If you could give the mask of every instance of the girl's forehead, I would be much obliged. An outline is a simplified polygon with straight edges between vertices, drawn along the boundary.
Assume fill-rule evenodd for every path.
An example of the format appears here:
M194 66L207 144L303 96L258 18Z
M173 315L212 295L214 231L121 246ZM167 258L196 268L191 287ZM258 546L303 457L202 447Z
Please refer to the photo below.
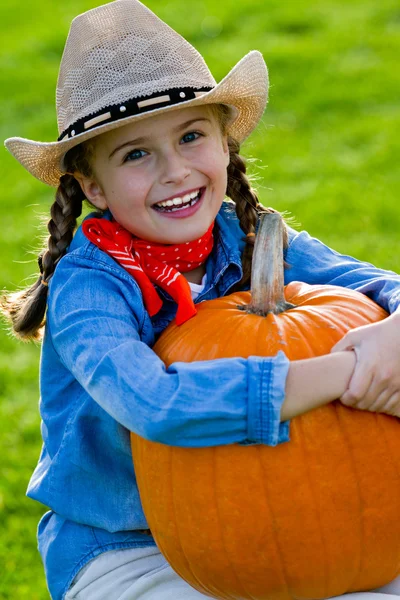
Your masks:
M162 132L164 134L172 132L189 121L197 119L209 119L211 122L213 118L212 112L208 106L198 106L194 107L182 108L164 113L157 114L146 118L137 122L130 123L105 133L100 136L102 142L107 144L116 142L127 137L139 138L150 137L158 135Z

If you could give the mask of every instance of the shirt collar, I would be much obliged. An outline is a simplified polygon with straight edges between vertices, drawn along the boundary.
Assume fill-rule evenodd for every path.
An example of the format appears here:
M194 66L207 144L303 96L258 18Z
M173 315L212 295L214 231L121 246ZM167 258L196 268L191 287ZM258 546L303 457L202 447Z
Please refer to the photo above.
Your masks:
M240 280L242 276L242 267L241 258L245 243L244 239L245 235L240 226L236 215L235 204L231 201L224 201L216 218L216 223L214 239L214 248L207 264L207 275L208 283L207 287L218 287L219 295L224 295L229 288Z

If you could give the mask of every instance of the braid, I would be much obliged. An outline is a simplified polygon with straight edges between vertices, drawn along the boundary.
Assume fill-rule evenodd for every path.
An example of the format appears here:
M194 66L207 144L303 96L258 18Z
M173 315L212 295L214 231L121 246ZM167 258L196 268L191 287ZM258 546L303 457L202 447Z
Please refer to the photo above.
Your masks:
M51 218L48 223L47 228L50 234L48 238L48 248L40 253L38 262L44 281L48 282L52 275L58 262L65 253L67 248L72 240L73 234L76 228L77 218L81 215L82 209L83 194L77 180L71 175L67 174L60 178L60 183L55 196L55 200L50 210Z
M250 285L253 251L254 247L256 226L261 212L271 213L276 211L271 208L267 208L260 204L256 193L252 188L249 180L246 174L246 165L244 159L239 155L240 147L239 143L231 137L228 137L228 142L230 154L230 161L227 171L228 175L227 194L236 204L236 212L242 229L246 235L245 239L246 243L242 257L243 276L241 281L235 286L235 290L239 290L245 285ZM284 234L284 248L287 247L287 231L285 227Z
M82 203L85 197L77 180L68 173L60 178L60 182L55 195L55 199L50 211L51 217L47 225L48 232L47 247L39 253L38 260L40 274L34 284L27 289L3 296L0 303L0 310L11 321L13 333L22 340L39 340L45 323L45 315L47 302L48 284L59 261L66 252L67 248L71 242L77 225L77 219L82 213ZM88 173L89 156L90 150L80 145L69 152L64 159L70 173L78 171Z

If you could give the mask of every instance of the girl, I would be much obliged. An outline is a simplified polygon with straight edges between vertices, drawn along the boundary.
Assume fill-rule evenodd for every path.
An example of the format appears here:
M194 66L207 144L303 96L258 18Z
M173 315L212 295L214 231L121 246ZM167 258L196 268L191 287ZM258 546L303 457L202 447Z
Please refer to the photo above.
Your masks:
M39 547L43 560L52 599L196 600L204 597L175 574L158 551L142 511L131 458L129 431L165 444L192 447L251 442L274 445L289 440L289 419L337 398L350 406L400 416L400 313L400 276L338 254L307 234L286 228L285 259L291 266L284 279L341 285L364 292L392 314L385 321L351 331L327 356L289 363L283 352L272 358L229 358L165 367L150 347L175 315L179 324L196 315L195 303L249 287L253 242L261 206L249 184L238 148L261 119L267 98L267 70L259 52L248 53L218 85L198 52L137 0L117 0L81 15L73 21L62 59L57 89L58 141L48 144L12 137L5 144L21 164L39 180L58 187L50 218L48 245L39 256L40 275L33 286L4 300L3 309L12 320L15 334L27 340L43 337L40 380L43 448L27 494L50 508L39 524ZM99 211L75 231L85 198ZM396 580L384 592L400 595Z

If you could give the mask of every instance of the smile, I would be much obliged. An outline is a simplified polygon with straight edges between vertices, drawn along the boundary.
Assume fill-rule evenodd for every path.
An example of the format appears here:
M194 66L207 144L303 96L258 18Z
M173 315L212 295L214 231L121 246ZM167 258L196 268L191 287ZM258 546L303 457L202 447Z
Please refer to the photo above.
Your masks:
M202 194L203 188L199 188L199 189L192 192L183 196L178 196L168 200L157 203L151 207L158 211L165 212L175 212L195 205L199 200Z

